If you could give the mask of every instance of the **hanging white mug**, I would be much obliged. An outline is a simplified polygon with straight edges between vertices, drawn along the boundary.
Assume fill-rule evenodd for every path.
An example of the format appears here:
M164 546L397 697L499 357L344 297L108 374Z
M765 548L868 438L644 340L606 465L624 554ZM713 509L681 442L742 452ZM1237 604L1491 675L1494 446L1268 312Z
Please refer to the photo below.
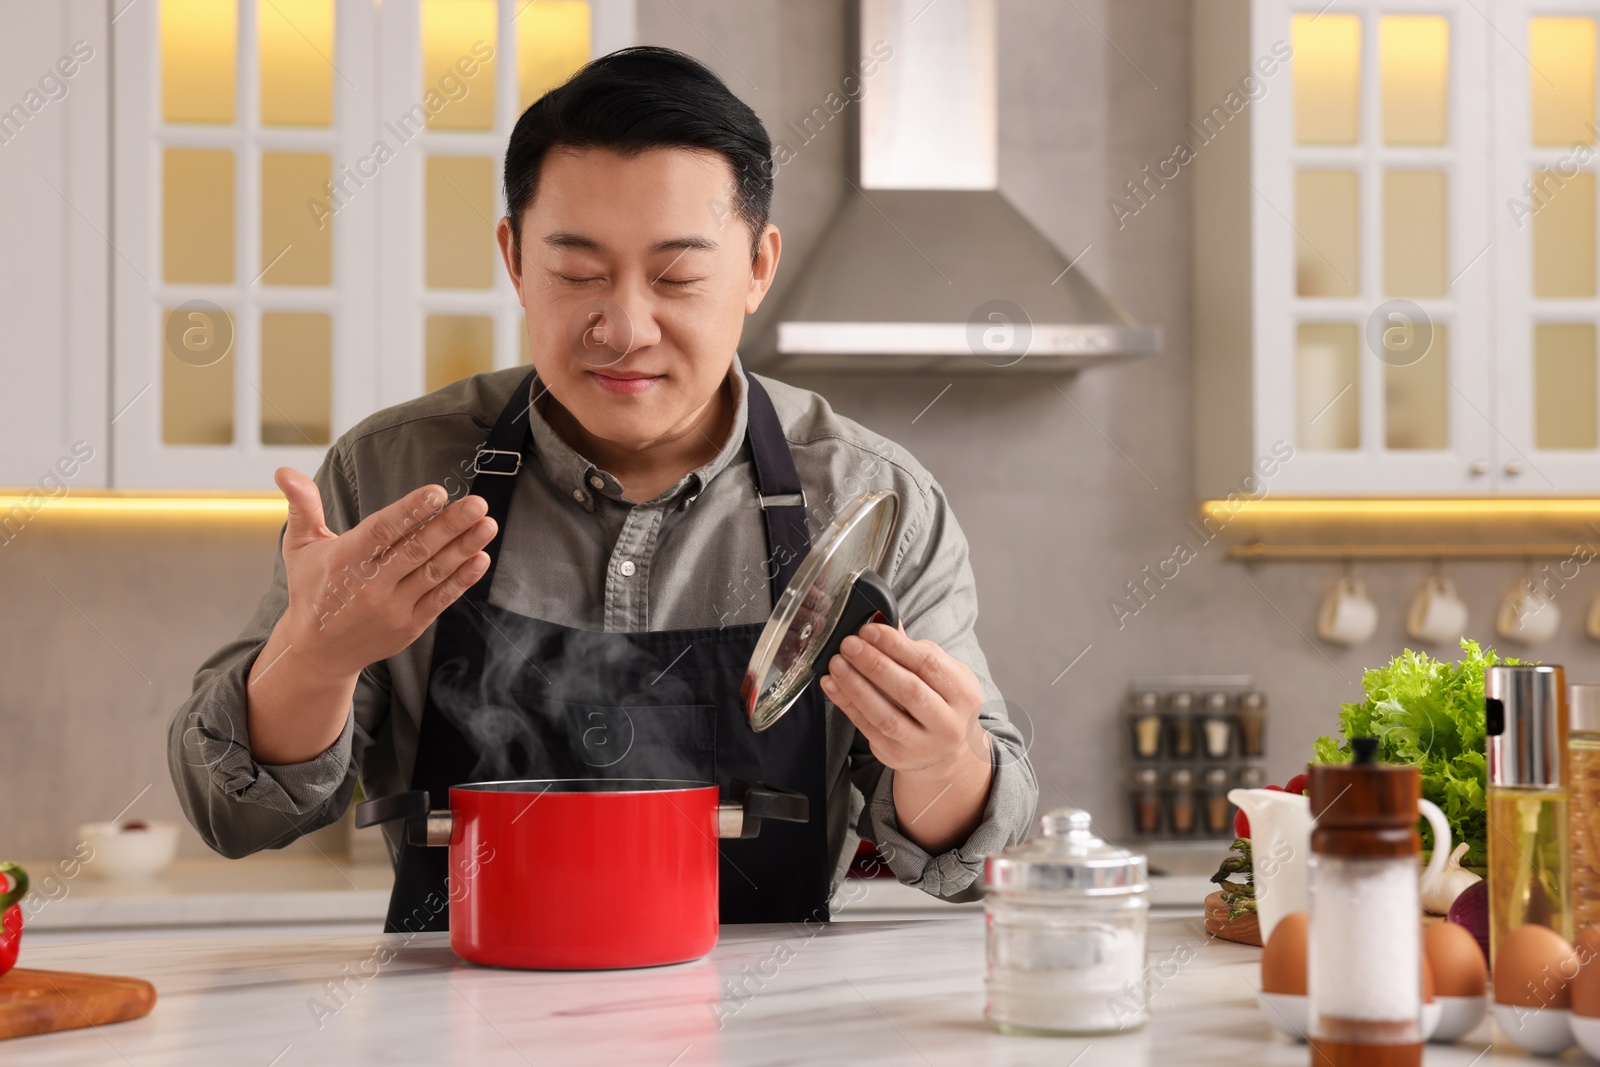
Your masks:
M1442 575L1434 575L1427 580L1412 599L1407 614L1407 633L1412 639L1433 644L1454 644L1465 632L1468 620L1468 608L1450 579Z
M1525 645L1532 645L1544 642L1554 636L1560 625L1560 611L1552 601L1542 596L1531 578L1524 577L1513 584L1503 597L1497 615L1496 630L1501 639Z
M1370 639L1376 631L1378 620L1378 608L1366 593L1363 582L1351 576L1344 576L1334 584L1323 599L1319 613L1317 629L1320 638L1331 643L1348 646L1358 645Z

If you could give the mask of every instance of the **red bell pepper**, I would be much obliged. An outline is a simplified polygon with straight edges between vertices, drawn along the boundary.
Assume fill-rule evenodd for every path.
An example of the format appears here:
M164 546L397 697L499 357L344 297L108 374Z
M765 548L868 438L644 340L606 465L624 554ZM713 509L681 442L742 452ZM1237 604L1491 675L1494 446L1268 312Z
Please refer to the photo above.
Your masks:
M4 975L14 967L18 957L23 926L23 916L20 903L28 889L28 878L23 866L14 862L0 862L0 874L8 878L11 887L0 896L0 911L4 911L0 923L0 975Z

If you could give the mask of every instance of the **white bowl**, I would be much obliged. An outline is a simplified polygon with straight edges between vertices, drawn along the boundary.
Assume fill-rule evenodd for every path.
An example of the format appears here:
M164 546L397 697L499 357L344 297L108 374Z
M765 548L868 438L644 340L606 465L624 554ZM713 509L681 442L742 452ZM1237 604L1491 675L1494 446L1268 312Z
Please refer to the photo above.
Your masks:
M103 822L83 824L77 830L78 841L89 850L82 860L84 872L94 877L109 880L141 880L151 878L169 865L176 853L178 841L178 826L171 822L152 821L146 823L144 829L124 829L121 824Z
M1591 1058L1600 1059L1600 1018L1585 1017L1574 1014L1570 1020L1571 1027L1577 1042Z
M1457 1041L1475 1028L1487 1014L1490 999L1485 996L1437 996L1434 1003L1440 1008L1440 1019L1429 1040L1439 1044Z
M1496 1023L1502 1034L1511 1042L1524 1050L1540 1055L1556 1055L1571 1047L1575 1041L1570 1009L1526 1008L1496 1003L1493 1008Z
M1426 1042L1432 1039L1440 1024L1443 1010L1437 999L1432 1002L1425 1002L1422 1006L1420 1025L1422 1039Z
M1306 1041L1309 1027L1309 997L1303 995L1277 994L1258 992L1258 1000L1264 1015L1276 1030L1297 1041Z

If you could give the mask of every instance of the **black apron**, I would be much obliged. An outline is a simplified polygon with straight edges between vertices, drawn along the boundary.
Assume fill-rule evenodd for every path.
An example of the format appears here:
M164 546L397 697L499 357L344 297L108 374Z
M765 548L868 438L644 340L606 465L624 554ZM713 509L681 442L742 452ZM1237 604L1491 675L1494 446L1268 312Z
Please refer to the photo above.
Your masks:
M470 491L484 497L500 529L486 550L491 562L484 576L439 618L411 788L428 791L433 809L447 808L449 787L475 781L564 778L671 778L717 783L726 798L732 778L802 791L811 803L808 823L763 821L758 838L720 841L720 918L723 923L827 921L831 872L826 837L825 704L813 685L777 724L758 735L746 721L739 689L763 624L626 634L580 630L520 615L488 603L518 475L534 459L527 410L533 373L513 394L478 455ZM810 547L800 479L770 399L755 378L747 376L747 436L769 549L766 565L775 602ZM448 930L448 849L403 844L385 926L387 933Z

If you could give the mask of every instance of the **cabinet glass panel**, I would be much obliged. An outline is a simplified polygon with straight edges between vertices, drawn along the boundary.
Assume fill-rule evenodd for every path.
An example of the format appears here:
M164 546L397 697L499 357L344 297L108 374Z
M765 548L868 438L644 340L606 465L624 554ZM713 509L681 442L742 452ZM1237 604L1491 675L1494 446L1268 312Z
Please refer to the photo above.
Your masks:
M1445 296L1448 284L1446 265L1448 256L1446 174L1439 170L1391 170L1384 174L1383 236L1384 290L1388 296L1423 297Z
M1582 171L1570 178L1562 178L1557 172L1537 170L1532 175L1533 186L1543 201L1532 216L1533 295L1542 298L1577 298L1594 296L1596 291L1596 256L1595 177L1593 172Z
M261 442L270 445L325 445L331 441L332 401L332 338L331 317L327 313L267 312L261 317Z
M1293 15L1291 30L1295 139L1302 144L1354 144L1360 137L1361 20L1357 15L1317 13Z
M323 201L332 172L331 157L324 153L290 152L263 152L261 158L261 261L257 268L265 285L327 286L331 283L333 217L321 212L313 214L307 204Z
M1439 145L1447 141L1449 69L1449 21L1441 15L1393 15L1380 18L1379 35L1383 141L1391 145Z
M1297 436L1300 446L1310 450L1356 450L1360 443L1360 400L1357 325L1344 323L1301 323L1297 332Z
M163 278L170 283L227 284L234 280L235 167L234 152L223 149L167 148L163 154L163 203L162 208Z
M1567 147L1576 144L1592 144L1596 140L1593 126L1596 116L1596 23L1594 19L1577 17L1536 17L1529 20L1529 76L1531 104L1531 138L1534 145Z
M235 100L237 22L236 3L219 0L159 0L159 26L163 120L169 123L231 124L234 120Z
M426 319L425 336L425 391L430 392L474 374L486 372L493 368L493 319L487 316L431 315Z
M328 126L332 123L334 62L334 0L261 0L257 9L260 69L261 123L270 126Z
M485 289L492 288L497 251L494 234L496 222L494 161L485 157L433 156L426 159L425 278L429 288Z
M1359 189L1357 172L1350 170L1302 170L1296 173L1297 291L1300 296L1353 296L1359 289Z
M1595 449L1600 442L1597 426L1596 328L1591 324L1541 324L1535 327L1534 348L1535 446L1540 449Z
M427 126L443 130L491 130L494 125L495 54L498 50L496 0L421 0L422 69L421 102L428 114Z
M518 74L520 106L525 109L546 92L564 82L590 59L591 53L591 12L588 0L534 0L521 8L515 18L518 55Z
M211 306L199 309L192 305L167 310L163 318L162 437L165 444L192 444L221 445L232 444L234 433L234 322L230 312Z
M1413 346L1421 351L1414 359L1405 354L1384 360L1385 442L1387 448L1394 450L1444 449L1449 447L1448 410L1449 372L1448 333L1444 324L1424 328L1427 338L1425 342L1414 339Z

